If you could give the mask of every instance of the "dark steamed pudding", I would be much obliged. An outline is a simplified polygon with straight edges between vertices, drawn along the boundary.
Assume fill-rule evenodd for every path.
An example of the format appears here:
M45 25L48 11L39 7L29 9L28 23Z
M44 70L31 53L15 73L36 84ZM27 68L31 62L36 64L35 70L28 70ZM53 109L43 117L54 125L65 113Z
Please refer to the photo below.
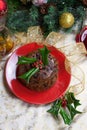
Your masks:
M30 79L29 83L27 83L27 81L25 79L19 78L18 77L29 71L32 67L32 64L22 64L18 65L17 72L17 76L18 80L28 88L35 91L43 91L48 89L54 85L58 77L58 63L55 57L50 53L48 55L48 65L44 66L40 69L39 70L39 71L34 74ZM38 50L36 51L35 51L27 55L26 57L32 58L36 58L38 61L42 61L42 58Z

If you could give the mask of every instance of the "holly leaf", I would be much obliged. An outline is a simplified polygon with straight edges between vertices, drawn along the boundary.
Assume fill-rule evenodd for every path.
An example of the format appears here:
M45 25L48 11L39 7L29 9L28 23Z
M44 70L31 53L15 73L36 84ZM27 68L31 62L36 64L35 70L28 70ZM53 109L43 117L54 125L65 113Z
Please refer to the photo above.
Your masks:
M72 121L74 117L76 114L81 114L81 112L76 110L71 104L68 104L67 107L70 113Z
M43 63L44 65L48 65L48 55L50 51L50 49L49 51L45 45L44 48L39 49L40 55L41 53Z
M65 96L58 100L54 102L51 108L51 110L50 108L47 112L51 113L53 116L58 118L58 114L60 114L62 117L64 121L64 123L70 125L73 119L76 114L81 114L81 112L77 110L76 111L76 107L80 105L79 100L78 100L75 98L73 93L69 92L66 94L65 95ZM66 106L63 106L62 103L64 103L64 98L67 103L66 102Z
M30 79L37 71L38 73L39 69L40 68L32 68L32 69L20 76L17 77L20 78L21 78L26 80L28 84Z
M38 59L34 58L30 58L22 56L23 57L18 57L18 61L17 64L26 64L33 63Z
M47 112L51 113L54 117L58 118L58 115L61 104L61 101L60 100L56 100L53 104L51 108L51 110L50 108Z
M63 109L65 108L60 107L60 113L64 121L64 123L70 125L72 120L70 115Z
M75 94L71 92L65 95L67 95L67 101L70 105L71 104L73 103L75 108L77 108L77 106L81 105L79 100L76 99L74 95Z

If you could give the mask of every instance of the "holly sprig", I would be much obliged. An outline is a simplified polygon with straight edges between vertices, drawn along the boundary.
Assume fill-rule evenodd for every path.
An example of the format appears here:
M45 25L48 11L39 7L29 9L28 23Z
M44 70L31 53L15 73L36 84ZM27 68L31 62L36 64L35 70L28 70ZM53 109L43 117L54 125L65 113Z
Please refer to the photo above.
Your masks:
M30 79L35 73L39 71L39 68L33 68L31 69L27 72L20 76L18 77L24 79L28 82L26 83L29 83Z
M52 106L47 112L51 113L55 118L58 118L59 113L60 114L64 121L64 123L69 125L73 122L72 121L76 114L81 114L81 112L76 109L79 105L81 105L79 100L77 100L72 92L68 92L65 94L66 95L61 98L55 101Z
M18 57L18 61L17 64L28 64L33 63L38 59L34 58L30 58L23 56L22 57Z
M45 45L44 48L39 49L40 55L41 53L43 63L44 65L48 65L48 55L50 51L49 49L48 51L48 49Z
M46 46L42 47L44 48L38 49L38 50L42 57L42 62L41 60L37 61L39 59L26 57L24 56L18 57L18 62L17 63L18 65L23 64L32 64L32 68L27 72L20 76L17 77L23 79L27 81L28 84L29 82L31 77L41 69L44 67L42 66L48 65L48 56L49 52L50 52Z

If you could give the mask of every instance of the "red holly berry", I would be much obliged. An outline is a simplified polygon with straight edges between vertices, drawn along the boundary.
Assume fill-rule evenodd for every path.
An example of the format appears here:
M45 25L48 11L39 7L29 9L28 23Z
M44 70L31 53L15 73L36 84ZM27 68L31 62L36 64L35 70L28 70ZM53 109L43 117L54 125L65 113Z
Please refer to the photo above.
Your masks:
M41 60L38 62L41 64L43 64Z
M62 100L62 107L66 108L65 107L67 106L67 101L64 97Z
M32 65L32 67L36 67L37 68L42 69L43 65L42 61L41 60L34 62Z
M42 69L42 65L39 66L40 70Z
M37 65L34 67L39 68L39 66Z
M40 64L37 62L39 61L35 62L35 64L36 66Z

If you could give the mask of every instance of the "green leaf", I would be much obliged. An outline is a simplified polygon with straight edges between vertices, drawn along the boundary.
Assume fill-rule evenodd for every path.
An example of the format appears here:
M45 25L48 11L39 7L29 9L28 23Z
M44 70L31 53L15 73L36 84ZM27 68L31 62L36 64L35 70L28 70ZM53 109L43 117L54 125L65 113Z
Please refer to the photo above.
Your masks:
M32 68L32 69L22 75L17 78L20 78L25 79L27 82L28 84L30 79L37 71L38 73L39 69L40 68Z
M66 124L70 125L72 120L71 121L71 116L63 109L65 108L60 107L60 113L65 123Z
M67 106L71 116L72 121L74 117L76 114L81 114L81 112L76 110L71 104L68 104Z
M60 99L55 101L52 106L51 109L50 108L47 112L51 113L53 116L58 118L58 114L60 114L62 117L64 121L64 123L70 125L73 119L76 114L81 114L81 112L77 110L76 111L76 107L80 105L79 100L75 99L74 94L70 92L69 92L65 94L65 96ZM64 100L65 99L67 103L65 107L64 108L62 104Z
M44 65L48 65L48 55L50 51L50 49L49 51L45 45L44 48L39 49L40 55L41 53L43 63Z
M33 63L38 59L34 58L30 58L22 56L23 57L18 57L18 61L17 64L26 64Z
M79 100L76 99L74 95L75 94L71 92L67 94L66 93L67 99L67 101L70 105L71 104L73 103L75 108L80 105L81 105Z
M50 108L47 112L51 113L54 117L58 118L58 115L61 104L61 100L56 100L53 104L51 108L51 110Z

